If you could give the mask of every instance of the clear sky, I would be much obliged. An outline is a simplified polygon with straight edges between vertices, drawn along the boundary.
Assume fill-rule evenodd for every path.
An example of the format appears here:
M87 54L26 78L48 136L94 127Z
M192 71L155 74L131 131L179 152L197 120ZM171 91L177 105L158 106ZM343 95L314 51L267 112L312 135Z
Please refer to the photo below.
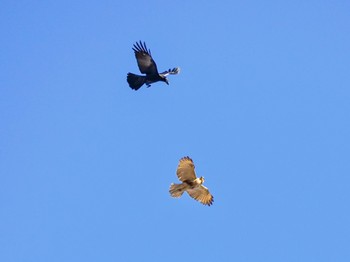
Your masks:
M350 261L350 1L344 1L35 1L2 1L0 7L0 262L132 261L318 261ZM169 77L170 85L161 82L134 92L125 81L127 72L139 73L131 45L139 40L145 41L150 49L160 71L178 66L182 68L179 75ZM205 183L216 199L211 207L204 206L185 195L179 199L170 198L168 191L170 183L178 181L175 173L179 158L187 155L194 159L197 175L206 177Z

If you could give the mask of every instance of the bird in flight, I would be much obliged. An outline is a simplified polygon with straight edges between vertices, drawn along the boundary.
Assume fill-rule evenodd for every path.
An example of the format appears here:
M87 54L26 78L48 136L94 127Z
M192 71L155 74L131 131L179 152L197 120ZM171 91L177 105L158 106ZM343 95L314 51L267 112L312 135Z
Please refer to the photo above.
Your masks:
M182 196L185 191L189 194L189 196L202 203L202 204L210 206L214 202L214 198L206 187L202 185L204 182L204 177L197 178L195 172L195 167L193 162L191 158L187 156L180 159L179 164L176 171L178 178L182 183L180 184L176 184L172 183L170 187L169 191L172 197L178 198Z
M180 72L180 68L176 67L177 68L170 69L161 73L158 73L157 66L151 55L150 49L147 49L145 42L143 43L140 41L133 45L133 48L140 72L147 75L137 75L129 72L127 75L127 81L129 85L132 89L137 90L145 83L149 88L153 82L162 81L169 85L169 80L168 82L167 76L171 74L177 74Z

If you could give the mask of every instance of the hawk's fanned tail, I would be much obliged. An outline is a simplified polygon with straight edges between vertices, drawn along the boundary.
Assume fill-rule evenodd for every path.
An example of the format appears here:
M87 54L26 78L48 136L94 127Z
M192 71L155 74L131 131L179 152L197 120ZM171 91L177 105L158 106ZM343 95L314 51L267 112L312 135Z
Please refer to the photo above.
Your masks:
M171 195L171 196L176 198L181 197L184 192L186 189L186 185L184 184L176 184L172 183L170 187L169 191Z

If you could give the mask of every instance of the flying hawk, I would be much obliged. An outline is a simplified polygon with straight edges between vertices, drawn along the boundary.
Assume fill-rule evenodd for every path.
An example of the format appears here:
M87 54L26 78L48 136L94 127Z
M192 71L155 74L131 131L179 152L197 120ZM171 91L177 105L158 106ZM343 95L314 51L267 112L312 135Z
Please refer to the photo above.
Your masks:
M179 179L182 183L180 184L176 184L172 183L169 191L172 197L178 198L182 196L182 194L186 191L191 197L205 205L211 206L214 200L214 199L207 188L201 184L205 183L204 182L204 177L197 178L195 172L195 167L193 162L190 157L187 156L180 159L179 164L177 170L177 175Z
M177 74L180 72L180 68L176 68L170 69L159 74L158 71L157 66L151 55L150 49L147 49L145 42L143 43L140 41L133 45L133 48L140 72L147 75L143 76L134 74L129 72L127 75L127 81L132 89L137 90L145 83L149 88L153 82L162 81L169 85L169 82L167 78L168 74Z

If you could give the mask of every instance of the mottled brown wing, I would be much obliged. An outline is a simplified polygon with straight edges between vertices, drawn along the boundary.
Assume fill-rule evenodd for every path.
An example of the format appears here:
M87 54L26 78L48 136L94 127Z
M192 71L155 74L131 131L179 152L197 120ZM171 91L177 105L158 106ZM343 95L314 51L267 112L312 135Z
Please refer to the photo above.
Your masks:
M155 62L152 58L150 50L148 49L147 48L146 44L141 42L134 44L133 50L134 50L140 72L146 74L150 74L150 75L154 74L158 74L157 66Z
M181 158L177 169L177 175L180 181L184 182L185 181L192 181L196 179L195 168L194 164L192 160L192 159L187 156L188 157L185 157Z
M202 203L202 204L210 206L214 201L214 197L210 194L209 189L202 185L199 186L193 189L188 189L187 191L190 196L196 200Z

